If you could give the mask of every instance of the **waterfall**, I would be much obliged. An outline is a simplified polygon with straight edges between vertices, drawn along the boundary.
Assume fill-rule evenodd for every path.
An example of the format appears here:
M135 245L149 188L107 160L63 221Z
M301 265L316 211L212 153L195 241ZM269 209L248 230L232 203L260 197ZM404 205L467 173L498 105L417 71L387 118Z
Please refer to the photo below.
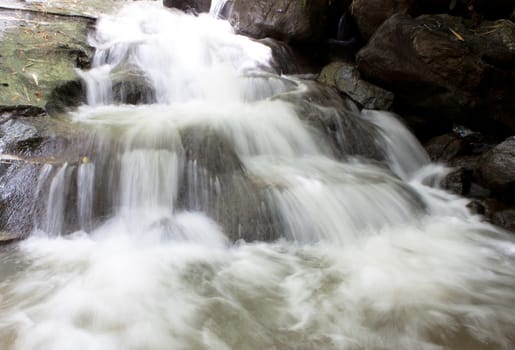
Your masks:
M228 2L213 1L210 14L195 16L162 8L157 2L135 2L99 19L90 43L97 49L91 70L79 72L87 88L88 103L67 114L71 122L90 136L83 144L83 158L76 163L42 165L35 194L35 233L13 249L0 252L0 349L406 349L510 349L515 343L515 238L468 212L467 201L432 185L448 170L431 162L420 143L394 115L380 111L360 111L355 104L305 76L285 76L274 68L281 66L268 46L235 34L229 23L216 17Z
M211 3L209 14L214 17L218 18L225 14L223 13L227 5L231 6L230 5L232 1L230 0L212 0Z

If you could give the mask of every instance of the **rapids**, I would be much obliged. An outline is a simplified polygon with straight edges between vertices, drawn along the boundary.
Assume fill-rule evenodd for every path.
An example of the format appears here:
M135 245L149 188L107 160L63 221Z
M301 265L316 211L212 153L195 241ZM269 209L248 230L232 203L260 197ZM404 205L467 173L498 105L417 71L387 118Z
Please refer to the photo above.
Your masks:
M100 19L90 40L96 51L92 70L78 72L87 86L88 103L64 116L89 133L80 163L45 164L39 173L35 200L45 204L34 213L34 231L26 241L0 249L0 349L238 349L398 349L415 350L512 349L515 341L515 238L468 212L466 200L442 191L437 185L448 169L431 163L423 148L395 116L385 112L361 110L303 75L280 75L271 47L235 34L228 22L217 18L224 1L212 5L211 13L197 16L163 8L154 2L136 2Z

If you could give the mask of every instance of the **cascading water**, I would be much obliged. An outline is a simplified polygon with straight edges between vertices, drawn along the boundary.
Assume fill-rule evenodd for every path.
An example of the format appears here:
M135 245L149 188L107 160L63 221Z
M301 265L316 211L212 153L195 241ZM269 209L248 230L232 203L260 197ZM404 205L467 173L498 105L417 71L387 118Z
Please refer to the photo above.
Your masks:
M403 126L386 112L359 111L329 90L294 76L281 76L274 70L270 48L233 33L228 23L204 14L196 17L146 3L136 3L100 20L92 41L97 49L93 70L79 73L88 85L88 103L68 116L91 135L79 164L45 165L39 177L36 195L48 201L36 219L34 235L16 247L0 253L0 349L459 349L510 349L515 338L515 239L469 214L464 200L429 185L445 170L429 162L422 148Z

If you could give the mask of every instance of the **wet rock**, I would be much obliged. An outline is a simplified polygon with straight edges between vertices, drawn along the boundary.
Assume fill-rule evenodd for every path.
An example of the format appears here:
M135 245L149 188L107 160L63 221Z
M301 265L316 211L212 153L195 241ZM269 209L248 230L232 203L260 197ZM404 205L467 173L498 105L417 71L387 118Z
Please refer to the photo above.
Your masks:
M510 208L494 213L492 219L492 223L505 229L510 231L515 232L515 208Z
M319 81L328 85L336 88L340 91L365 108L372 109L388 110L392 105L395 96L390 92L375 85L361 79L360 74L355 65L343 62L333 62L324 68L320 74Z
M120 77L113 79L112 94L113 92L113 99L116 103L131 104L135 105L140 104L150 104L156 102L155 91L145 77L140 74L129 74L124 77Z
M12 11L3 9L0 23L2 30L2 39L0 43L0 51L2 56L0 62L0 105L6 106L23 104L44 107L52 90L66 81L77 79L76 68L87 66L92 51L87 42L88 26L94 23L89 19L78 17L56 16L30 11Z
M243 165L241 161L231 145L224 137L208 129L196 128L189 128L181 131L181 141L187 161L193 162L207 171L214 176L228 173L239 172L243 171Z
M506 127L515 131L515 124L513 98L513 86L515 82L515 26L508 21L486 22L472 31L470 23L462 19L445 15L422 16L415 19L397 13L382 24L366 46L357 54L358 68L365 78L395 93L397 107L414 111L435 119L447 120L450 126L453 122L460 122L466 125L506 131Z
M272 221L272 215L264 197L254 182L247 176L243 164L228 141L220 134L207 128L192 128L181 131L181 138L185 161L184 172L181 177L180 191L178 202L181 209L204 212L222 226L225 232L232 241L240 240L251 241L259 240L266 241L277 239L279 234Z
M111 77L113 82L111 90L112 98L115 103L128 104L150 104L156 102L154 89L144 76L138 72L115 72ZM49 115L55 116L87 103L87 92L85 83L78 79L66 82L56 87L50 93L45 108Z
M21 117L38 117L42 116L46 114L45 110L39 107L27 105L19 105L15 106L0 106L0 124L12 118Z
M288 42L304 43L317 41L321 38L326 28L330 1L326 0L313 0L309 1L287 0L263 0L259 1L251 0L231 0L232 9L229 14L228 19L238 32L256 38L270 37Z
M209 12L211 0L163 0L163 6L171 8L176 8L186 12L195 12L193 13Z
M308 72L312 70L307 61L306 63L306 58L296 52L287 44L281 41L270 38L258 39L258 42L267 46L272 50L272 55L273 59L271 63L274 72L279 72L286 75L293 74L298 74L302 72Z
M9 9L23 11L29 11L37 13L43 13L65 17L76 18L83 21L84 19L94 21L101 13L107 13L118 6L119 6L127 2L124 0L112 0L108 1L100 0L83 0L79 1L75 0L55 0L51 1L41 0L0 0L0 7L4 9Z
M50 183L46 183L44 187L40 187L40 179L44 169L50 175L66 164L72 169L76 169L75 164L79 163L84 151L84 140L86 136L86 132L76 125L65 119L50 118L42 109L32 106L2 108L0 126L0 232L7 232L12 233L11 238L23 238L30 233L46 209ZM65 228L72 230L77 228L74 224L74 214L72 209L65 221ZM74 208L76 203L70 198L69 207ZM43 195L38 195L39 190ZM70 172L70 179L73 177Z
M302 93L286 94L278 97L293 103L297 108L299 117L321 133L321 137L331 144L337 157L344 158L354 156L381 161L385 160L384 146L381 142L376 126L360 117L358 108L350 99L342 98L336 90L324 84L306 80L302 83L308 86L307 91Z
M448 161L455 157L463 151L464 147L463 140L455 134L451 133L433 138L427 142L425 146L426 150L432 161Z
M85 88L82 82L78 80L73 80L58 86L51 91L45 108L49 115L58 115L71 108L77 107L86 102L86 93Z
M470 191L472 179L472 172L464 168L458 168L457 170L453 171L446 176L443 180L441 184L442 187L450 192L460 195L468 195Z
M442 187L454 193L472 198L486 198L491 196L491 191L486 188L481 184L480 169L483 154L494 147L497 142L494 138L458 126L454 128L455 132L446 134L433 138L426 143L425 147L432 161L439 162L449 166L452 170L442 181Z
M0 232L0 246L6 245L17 241L21 239L23 238L19 235L13 233L7 232Z
M360 32L364 39L368 40L380 26L383 22L394 14L400 13L401 14L408 14L412 7L414 0L353 0L351 7L353 16L358 26Z
M505 203L495 198L484 198L486 199L473 200L466 206L470 209L471 213L481 215L485 218L485 220L504 229L515 233L515 207Z
M480 169L483 182L488 188L503 197L508 198L515 193L515 137L511 137L506 140L488 152L483 155Z
M0 162L0 230L4 232L9 232L10 242L14 239L20 239L25 237L32 231L34 223L34 198L36 187L38 171L40 167L37 165L24 162Z

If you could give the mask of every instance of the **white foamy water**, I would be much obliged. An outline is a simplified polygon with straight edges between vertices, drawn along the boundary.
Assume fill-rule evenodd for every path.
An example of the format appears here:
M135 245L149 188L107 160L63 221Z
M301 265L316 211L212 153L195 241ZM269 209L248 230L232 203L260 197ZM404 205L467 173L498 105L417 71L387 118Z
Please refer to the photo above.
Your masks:
M290 101L301 100L314 106L316 85L275 73L270 48L233 33L229 24L206 14L196 17L161 8L157 3L136 3L100 20L93 42L98 48L93 70L80 73L88 86L88 104L69 114L72 120L91 134L79 164L44 165L38 178L35 201L47 201L35 221L35 231L28 240L0 251L0 349L110 349L337 349L362 350L511 349L515 339L515 239L467 212L466 201L434 186L447 170L429 162L423 148L395 116L382 112L339 111L341 104L318 105L306 111ZM348 127L362 126L346 133L369 131L375 147L381 146L384 160L367 160L367 154L338 154L330 138L347 142L347 138L312 121L343 117ZM118 87L137 76L155 99L136 106L120 97Z

